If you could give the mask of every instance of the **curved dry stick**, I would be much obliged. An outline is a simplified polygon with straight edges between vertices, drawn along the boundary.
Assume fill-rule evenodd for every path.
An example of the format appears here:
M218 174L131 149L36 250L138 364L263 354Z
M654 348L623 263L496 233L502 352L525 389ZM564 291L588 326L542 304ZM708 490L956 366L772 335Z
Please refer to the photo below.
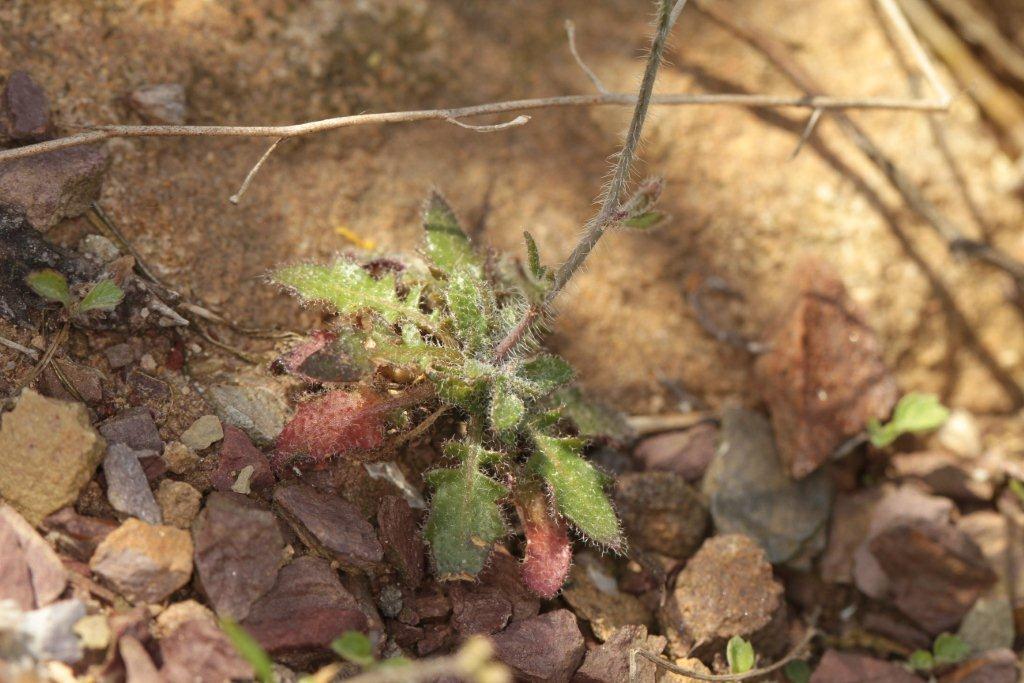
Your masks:
M610 92L597 75L584 61L578 52L575 37L575 24L570 20L565 20L565 27L570 51L576 63L595 87L599 93L606 94Z

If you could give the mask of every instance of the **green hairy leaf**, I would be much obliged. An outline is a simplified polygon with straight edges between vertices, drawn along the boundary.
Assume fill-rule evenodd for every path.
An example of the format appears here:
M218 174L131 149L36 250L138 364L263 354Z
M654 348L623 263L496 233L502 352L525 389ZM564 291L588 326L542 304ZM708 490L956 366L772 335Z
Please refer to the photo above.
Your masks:
M377 279L357 263L341 259L329 265L303 264L282 268L272 275L274 281L294 291L305 302L323 302L330 306L340 315L349 316L368 311L375 313L390 325L402 320L424 323L428 321L427 316L420 311L418 291L414 291L402 299L397 294L394 273L388 273Z
M537 448L530 462L532 467L551 486L558 510L583 534L597 543L617 549L623 542L618 520L604 491L605 477L581 455L583 441L571 438L560 438L534 433L533 437Z
M561 408L562 415L573 423L581 436L590 438L607 437L624 441L633 437L633 430L621 414L588 399L578 387L570 387L555 392L552 396L552 402Z
M273 667L271 658L261 646L248 632L231 619L220 619L220 626L238 652L253 668L256 679L262 683L274 683Z
M954 664L965 660L971 652L971 647L958 636L947 633L943 633L938 636L933 644L933 649L934 661L936 665Z
M117 306L124 298L124 292L111 280L104 280L95 284L77 305L77 309L81 312L87 312L93 310L111 310Z
M560 357L547 354L542 354L525 363L518 369L517 374L537 387L537 395L546 395L573 379L574 373L571 365Z
M461 266L452 272L445 288L445 296L451 321L457 338L461 341L467 353L474 354L484 349L489 343L489 329L486 315L487 309L484 298L485 284L469 267Z
M70 303L70 293L67 280L62 274L51 268L30 273L26 276L25 280L29 287L39 296L50 301L60 303L67 307Z
M903 434L912 433L917 434L936 429L946 422L949 416L949 410L943 406L934 394L910 393L901 398L896 406L891 421L883 425L874 419L869 422L867 429L872 444L880 448L890 445Z
M524 238L526 246L528 259L528 265L530 273L536 280L542 280L546 278L547 274L547 269L541 265L539 250L537 245L533 237L528 231L524 231Z
M436 470L427 475L428 481L435 488L430 512L425 529L425 535L430 545L438 577L442 580L472 578L482 570L493 544L506 533L506 529L498 501L508 494L508 490L479 471L478 445L469 445L468 456L460 468Z
M423 220L426 236L426 253L433 265L447 275L453 274L460 266L473 268L479 270L481 263L467 236L461 228L451 208L439 193L435 191L430 194L424 207Z
M522 420L526 412L525 405L522 399L509 390L508 383L500 380L492 383L491 398L489 409L489 415L491 426L499 433L514 429Z
M331 642L331 649L342 658L361 667L368 667L376 663L372 644L366 635L358 631L349 630Z
M729 665L730 672L733 674L740 674L748 672L754 667L755 661L755 655L754 650L751 644L740 636L733 636L728 642L726 648L726 658Z

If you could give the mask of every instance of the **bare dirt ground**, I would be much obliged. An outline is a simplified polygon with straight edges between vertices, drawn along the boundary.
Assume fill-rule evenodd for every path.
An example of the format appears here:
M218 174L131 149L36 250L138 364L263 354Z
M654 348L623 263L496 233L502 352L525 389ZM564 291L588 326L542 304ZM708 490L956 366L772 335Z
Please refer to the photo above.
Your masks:
M581 369L586 385L626 412L648 412L671 400L656 379L671 377L711 403L747 392L750 359L712 340L697 323L685 295L707 276L721 276L747 298L730 311L748 334L757 334L781 302L786 274L804 252L832 263L869 315L903 386L940 392L946 402L984 413L1016 409L977 355L987 353L1005 376L1024 383L1021 310L1010 304L1008 279L949 255L943 244L905 209L883 180L827 121L819 128L818 143L787 162L802 126L802 114L691 107L658 109L644 151L646 170L666 177L665 207L674 218L656 235L620 234L608 239L564 300L555 338L558 349ZM589 84L568 55L561 22L569 17L578 24L581 51L612 89L627 90L636 85L647 17L641 2L307 2L107 2L84 4L15 0L0 7L0 71L28 68L50 94L59 126L133 121L123 96L146 82L180 82L187 87L190 123L285 123L364 111L462 105L508 98L588 91ZM321 258L353 246L340 229L345 227L387 253L416 245L418 202L432 185L440 188L486 245L518 250L523 228L532 231L550 262L565 255L591 206L628 111L608 109L540 111L526 127L485 135L437 123L353 129L290 142L277 152L238 208L226 202L264 146L257 140L132 140L113 143L113 164L100 200L149 262L180 291L242 322L302 329L313 321L261 280L262 273L282 262ZM1024 257L1021 202L1007 193L1013 166L967 96L959 96L943 124L987 225L975 226L935 145L925 115L904 112L855 114L872 135L969 234L984 234L1013 255ZM909 80L867 0L737 2L750 21L777 32L833 93L845 95L903 95ZM761 57L698 15L685 14L658 87L663 92L716 91L795 92ZM942 283L978 338L973 349L941 305L928 277ZM891 213L907 239L901 243L883 213Z

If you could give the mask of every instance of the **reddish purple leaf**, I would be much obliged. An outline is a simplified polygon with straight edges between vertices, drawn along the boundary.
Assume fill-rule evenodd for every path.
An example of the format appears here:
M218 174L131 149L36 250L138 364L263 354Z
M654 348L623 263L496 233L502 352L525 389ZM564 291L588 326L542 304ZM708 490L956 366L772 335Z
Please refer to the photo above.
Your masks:
M358 391L334 390L299 405L295 414L279 435L276 444L277 455L286 457L303 455L308 457L316 463L320 463L332 456L360 449L372 449L382 444L384 433L384 419L387 412L395 407L394 402L386 400L368 390Z
M524 483L517 492L516 506L527 541L524 561L521 566L522 578L527 587L536 594L547 599L553 598L560 590L568 574L572 556L572 551L565 522L551 511L547 498L538 483Z

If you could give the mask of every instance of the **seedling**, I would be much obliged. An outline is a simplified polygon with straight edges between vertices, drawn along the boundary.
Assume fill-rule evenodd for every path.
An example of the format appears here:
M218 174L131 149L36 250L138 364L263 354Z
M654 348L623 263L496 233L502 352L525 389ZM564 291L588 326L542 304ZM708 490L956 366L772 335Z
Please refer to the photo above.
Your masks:
M970 646L957 636L944 632L935 639L931 652L922 649L914 651L908 659L908 664L912 669L922 671L930 671L935 668L962 662L970 653Z
M949 416L949 410L942 405L936 396L930 394L911 393L902 397L896 406L891 420L886 425L873 418L868 425L868 432L872 445L882 448L891 444L902 435L908 433L919 434L939 428L945 423Z
M729 663L729 673L740 674L744 674L754 668L754 663L757 657L754 653L754 646L739 636L733 636L725 646L725 661Z
M97 310L107 311L112 310L124 299L123 291L111 280L102 280L96 283L80 298L73 297L68 283L64 275L52 269L31 272L26 278L26 283L39 296L49 301L61 304L70 316Z

